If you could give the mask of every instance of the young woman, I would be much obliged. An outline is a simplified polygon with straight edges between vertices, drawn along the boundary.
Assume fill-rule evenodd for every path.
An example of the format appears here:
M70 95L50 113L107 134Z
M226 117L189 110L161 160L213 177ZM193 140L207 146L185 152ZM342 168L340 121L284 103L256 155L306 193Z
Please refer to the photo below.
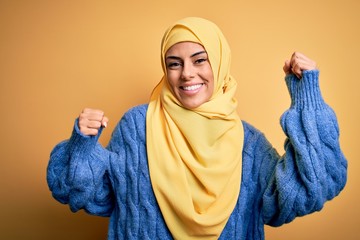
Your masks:
M334 112L324 101L321 95L318 82L318 72L315 62L300 53L294 53L284 66L285 78L292 101L291 106L281 117L281 125L287 137L285 144L285 154L281 157L260 131L241 119L236 111L237 103L235 97L236 81L230 74L230 48L219 28L211 22L200 18L185 18L177 22L168 29L163 38L161 52L164 76L153 91L148 104L134 107L127 112L115 128L108 146L104 148L96 141L109 120L101 110L84 109L75 123L71 138L58 144L51 153L47 180L54 197L62 203L69 204L72 211L83 209L91 214L111 217L107 239L264 239L264 224L278 226L290 222L297 216L302 216L321 209L325 202L337 196L345 185L347 176L347 162L340 148L338 123Z

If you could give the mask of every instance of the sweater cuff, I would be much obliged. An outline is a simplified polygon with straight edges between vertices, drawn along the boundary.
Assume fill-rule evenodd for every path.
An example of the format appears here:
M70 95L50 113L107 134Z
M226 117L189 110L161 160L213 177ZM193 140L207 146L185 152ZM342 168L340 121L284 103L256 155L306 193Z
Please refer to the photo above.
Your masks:
M298 110L307 109L322 109L325 105L323 98L322 98L319 86L319 70L306 70L308 71L303 71L301 79L297 78L294 74L286 75L285 79L291 98L291 108L294 108Z
M75 122L72 134L69 140L69 153L72 155L77 155L88 154L92 152L96 145L99 137L100 137L102 130L102 128L100 129L98 134L95 136L89 136L82 134L78 126L78 119L76 119Z

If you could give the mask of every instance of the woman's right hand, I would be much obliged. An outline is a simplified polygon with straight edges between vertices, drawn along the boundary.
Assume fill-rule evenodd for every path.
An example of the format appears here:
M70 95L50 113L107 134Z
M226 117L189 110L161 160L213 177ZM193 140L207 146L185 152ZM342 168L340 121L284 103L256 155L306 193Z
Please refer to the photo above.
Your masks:
M100 110L94 109L86 108L80 113L79 117L78 126L80 130L81 133L87 136L92 135L97 135L101 127L105 127L106 129L109 120L108 119L104 114L104 112Z

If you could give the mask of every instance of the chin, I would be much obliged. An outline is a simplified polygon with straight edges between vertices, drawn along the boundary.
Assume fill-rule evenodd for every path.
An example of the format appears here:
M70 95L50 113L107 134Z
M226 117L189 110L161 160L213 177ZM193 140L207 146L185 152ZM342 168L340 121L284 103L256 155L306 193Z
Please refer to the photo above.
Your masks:
M187 109L192 110L197 108L203 104L201 103L182 103L182 106Z

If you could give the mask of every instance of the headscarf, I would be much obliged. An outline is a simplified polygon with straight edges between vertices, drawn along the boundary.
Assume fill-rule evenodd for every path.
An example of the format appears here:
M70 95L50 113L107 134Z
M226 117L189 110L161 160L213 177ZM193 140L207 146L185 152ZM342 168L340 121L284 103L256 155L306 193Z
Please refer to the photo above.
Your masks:
M236 111L237 102L234 96L237 84L235 80L229 73L231 58L230 49L226 40L219 28L213 22L200 18L190 17L178 21L166 31L162 39L161 52L161 59L164 75L152 93L147 113L146 131L147 135L147 150L150 176L153 189L162 214L169 229L175 239L218 239L226 224L237 202L240 190L242 161L242 151L244 135L241 121ZM187 41L201 44L207 52L214 76L214 92L209 101L192 110L184 108L172 93L169 87L166 74L165 54L170 47L177 43Z

